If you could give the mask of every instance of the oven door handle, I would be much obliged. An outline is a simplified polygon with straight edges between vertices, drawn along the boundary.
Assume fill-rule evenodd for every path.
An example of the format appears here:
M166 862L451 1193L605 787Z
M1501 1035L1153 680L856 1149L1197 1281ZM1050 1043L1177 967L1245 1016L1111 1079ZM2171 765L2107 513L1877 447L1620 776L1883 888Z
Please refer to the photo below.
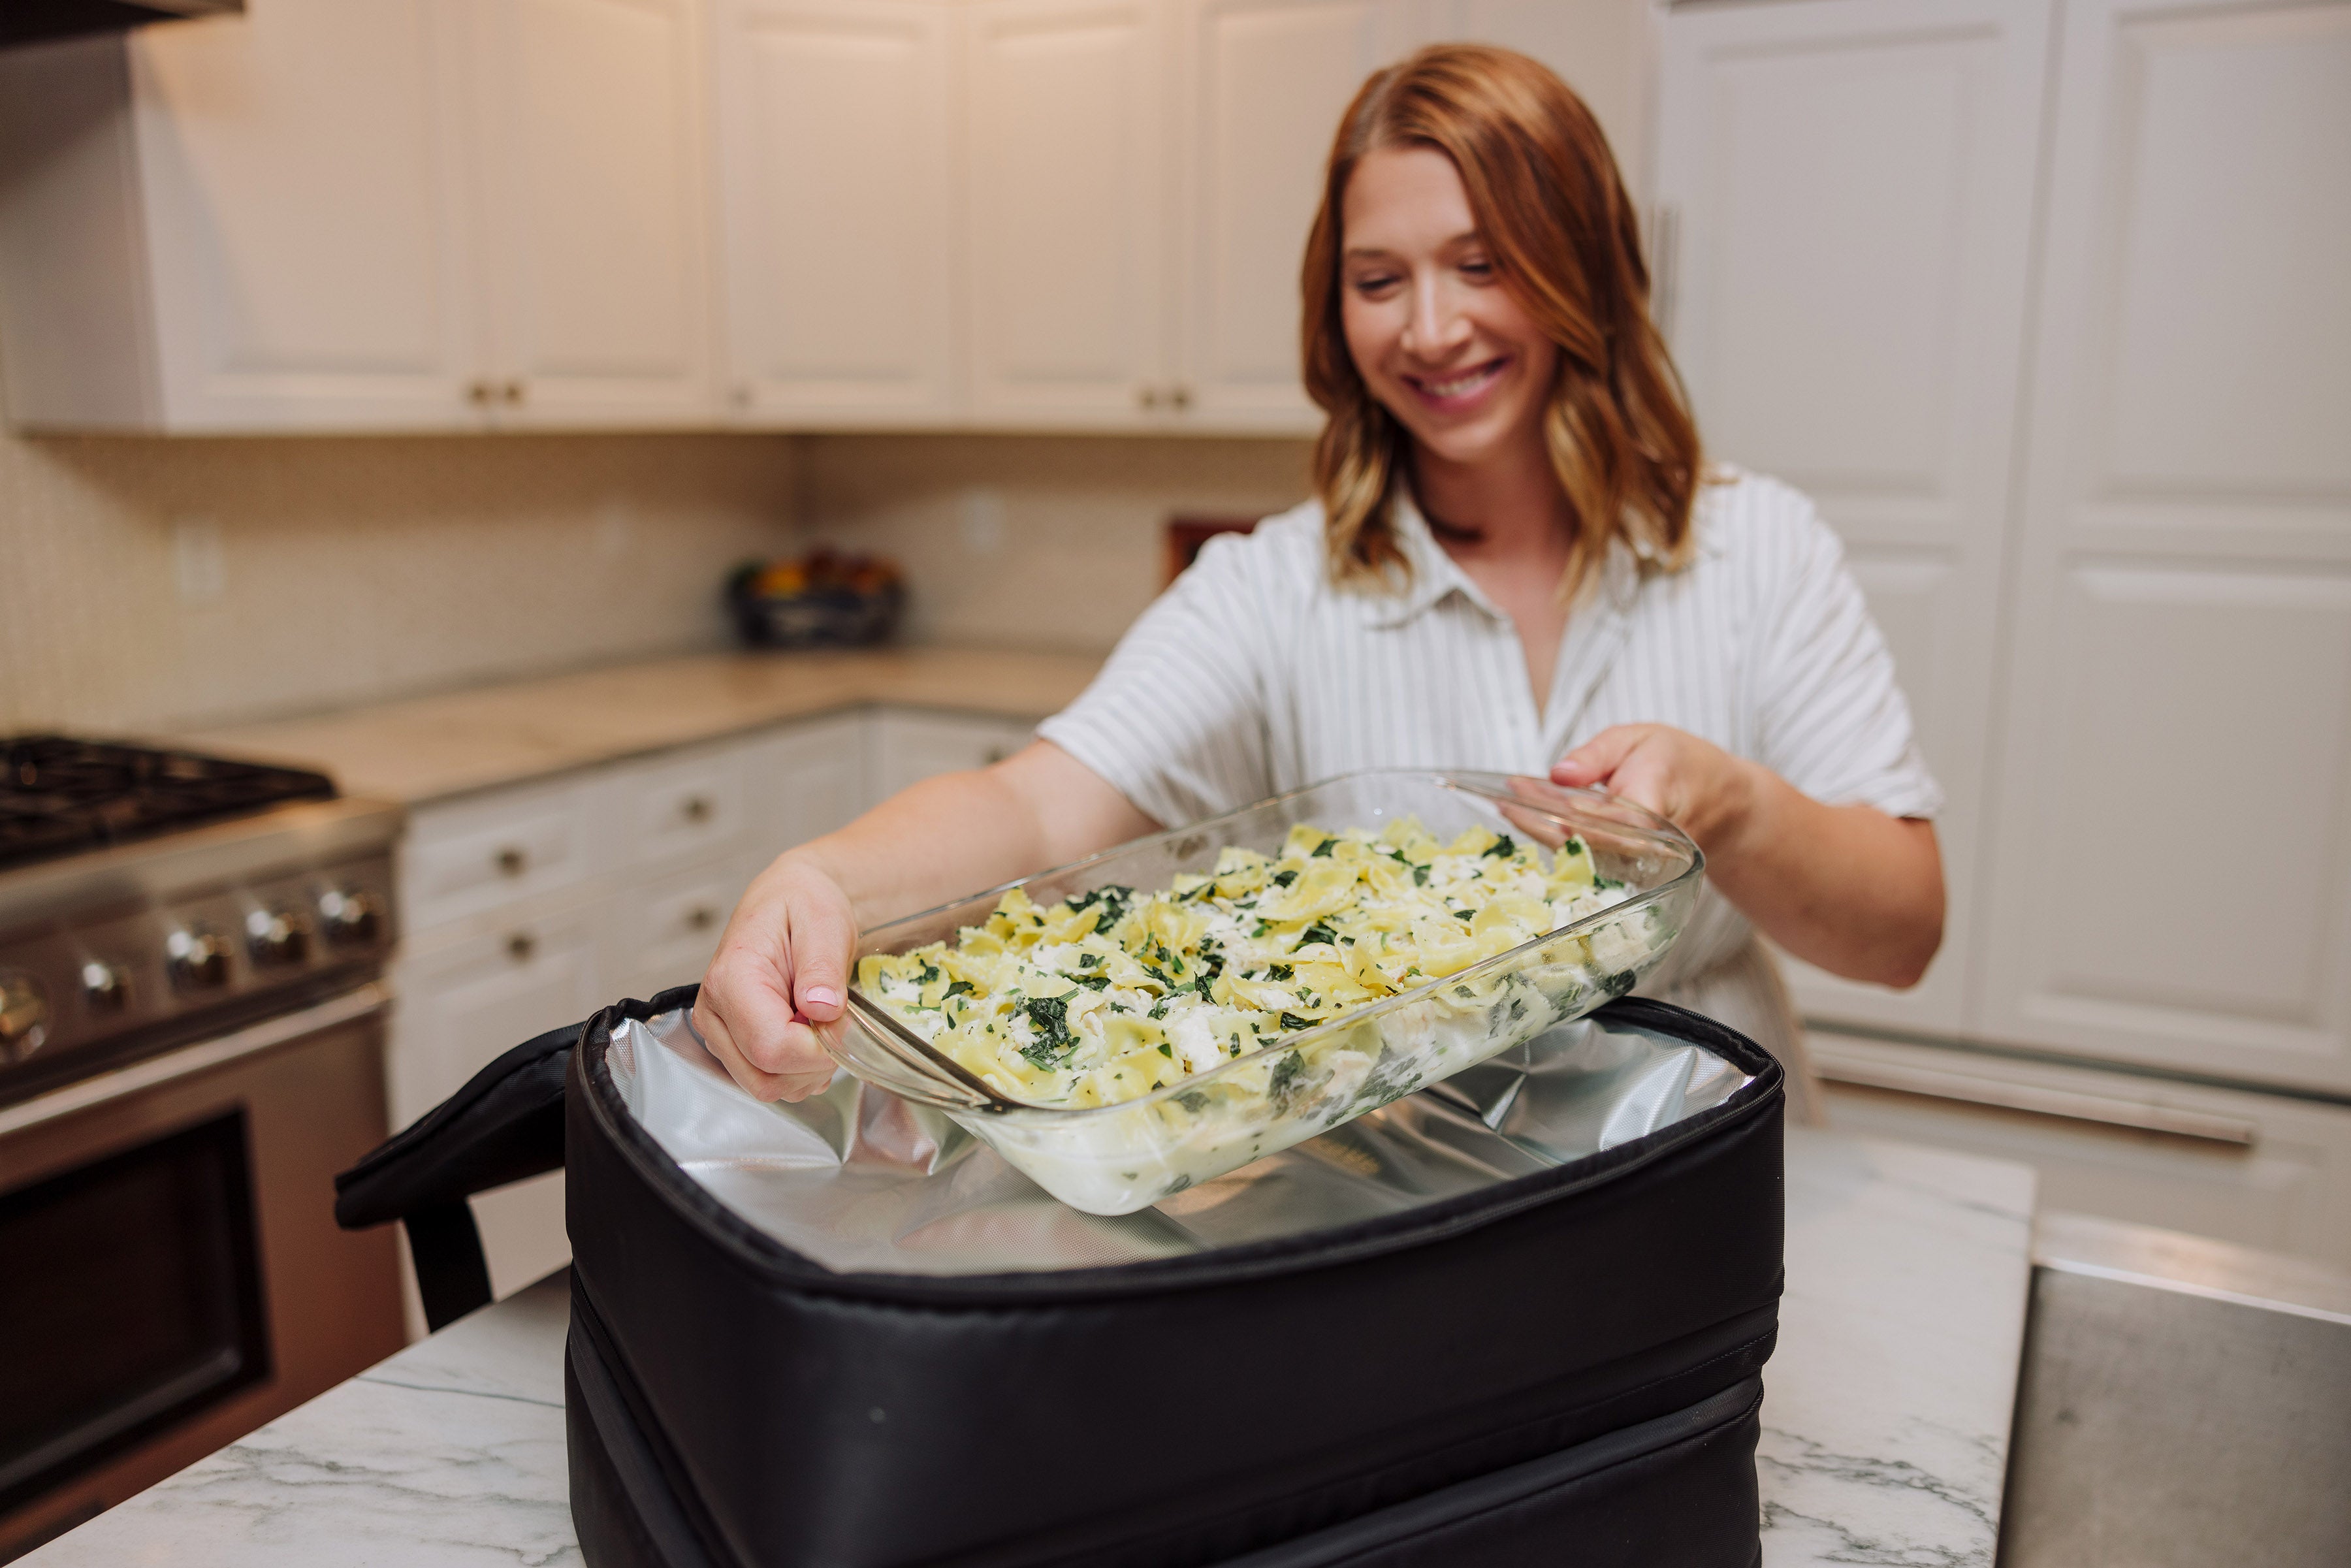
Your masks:
M60 1088L0 1112L0 1135L5 1135L158 1088L382 1012L390 1004L391 993L381 983L371 982L298 1011L264 1020L211 1040L170 1051Z

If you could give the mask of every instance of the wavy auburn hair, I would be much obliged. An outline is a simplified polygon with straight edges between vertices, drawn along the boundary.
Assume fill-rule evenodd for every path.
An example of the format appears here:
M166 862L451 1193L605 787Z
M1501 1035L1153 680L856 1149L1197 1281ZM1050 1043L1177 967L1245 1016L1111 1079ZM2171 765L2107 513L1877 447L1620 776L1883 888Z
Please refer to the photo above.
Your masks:
M1583 102L1551 70L1521 54L1486 46L1450 44L1429 47L1369 78L1345 113L1335 140L1302 267L1304 375L1309 392L1329 416L1314 454L1314 485L1324 509L1329 565L1335 581L1389 586L1409 572L1388 517L1395 486L1409 471L1409 434L1368 390L1347 347L1342 314L1343 198L1356 164L1372 151L1393 147L1432 147L1453 162L1500 279L1561 352L1541 422L1552 467L1577 524L1561 595L1573 601L1591 583L1614 538L1624 537L1646 568L1676 570L1689 559L1691 506L1701 472L1700 442L1677 375L1647 312L1648 281L1633 207L1601 127Z

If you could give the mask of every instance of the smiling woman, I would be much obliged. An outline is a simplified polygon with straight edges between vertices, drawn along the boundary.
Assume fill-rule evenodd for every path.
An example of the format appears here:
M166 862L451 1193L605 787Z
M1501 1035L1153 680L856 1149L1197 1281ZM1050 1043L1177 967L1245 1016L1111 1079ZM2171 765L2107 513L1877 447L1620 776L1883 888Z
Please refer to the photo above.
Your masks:
M841 831L780 856L738 906L703 988L696 1026L747 1089L799 1097L831 1076L816 1032L839 1020L858 927L1345 772L1381 768L1482 769L1607 788L1676 821L1706 852L1708 886L1676 948L1641 988L1738 1027L1790 1061L1793 1113L1807 1114L1801 1030L1759 936L1844 977L1900 986L1916 982L1940 942L1944 891L1931 818L1941 796L1918 755L1891 660L1831 533L1806 498L1772 480L1702 465L1698 435L1648 307L1636 223L1602 132L1580 99L1540 64L1504 50L1452 44L1426 49L1368 80L1340 125L1302 271L1306 381L1330 419L1317 451L1315 498L1241 537L1217 538L1127 634L1096 683L1022 752L990 768L920 783Z

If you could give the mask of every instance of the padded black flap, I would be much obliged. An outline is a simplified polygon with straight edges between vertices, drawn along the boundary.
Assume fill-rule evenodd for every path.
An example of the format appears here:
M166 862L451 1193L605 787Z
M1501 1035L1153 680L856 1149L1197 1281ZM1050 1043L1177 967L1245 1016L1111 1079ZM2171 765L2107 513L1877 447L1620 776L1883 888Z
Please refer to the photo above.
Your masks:
M468 1196L560 1167L564 1162L564 1082L569 1057L587 1026L583 1021L549 1031L508 1051L476 1073L456 1094L335 1177L337 1224L352 1230L399 1220L423 1209L462 1203Z

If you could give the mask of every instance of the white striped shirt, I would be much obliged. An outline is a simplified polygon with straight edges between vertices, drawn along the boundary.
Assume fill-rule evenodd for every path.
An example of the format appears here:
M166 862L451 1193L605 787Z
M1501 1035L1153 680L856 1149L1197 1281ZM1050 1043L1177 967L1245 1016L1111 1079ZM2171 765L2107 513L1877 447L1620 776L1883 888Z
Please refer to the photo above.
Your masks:
M1326 576L1321 507L1312 501L1264 521L1252 534L1211 539L1196 561L1131 628L1094 684L1040 730L1163 824L1185 823L1346 771L1375 768L1477 768L1541 775L1557 758L1612 725L1651 721L1680 728L1769 768L1807 795L1831 804L1862 803L1903 817L1932 817L1942 797L1918 752L1889 653L1844 562L1840 543L1804 496L1771 479L1726 469L1728 482L1702 486L1694 517L1695 559L1679 573L1646 572L1621 542L1568 621L1544 709L1537 712L1516 627L1440 548L1408 497L1396 505L1396 537L1413 569L1403 594L1333 586ZM1709 887L1677 947L1643 989L1708 1011L1798 1062L1800 1034L1779 978L1745 919Z

